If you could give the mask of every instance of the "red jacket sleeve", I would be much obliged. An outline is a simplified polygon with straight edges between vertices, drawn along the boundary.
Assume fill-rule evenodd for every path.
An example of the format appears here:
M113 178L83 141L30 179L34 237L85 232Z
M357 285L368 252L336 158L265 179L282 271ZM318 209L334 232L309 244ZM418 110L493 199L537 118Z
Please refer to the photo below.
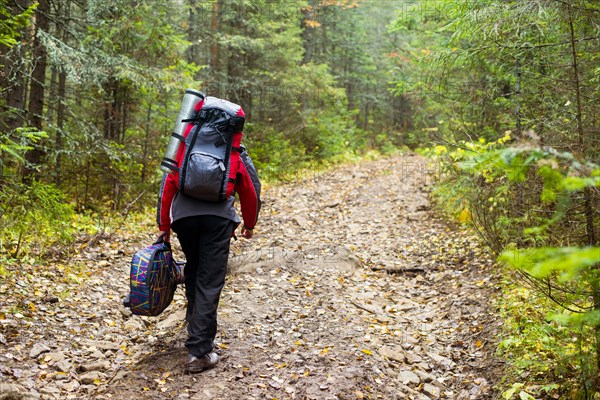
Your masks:
M259 206L259 199L249 174L243 162L240 162L239 172L236 181L236 191L238 194L240 201L240 205L244 226L249 229L253 229L257 223Z
M178 173L172 173L164 175L159 195L157 214L157 221L160 231L169 231L171 226L171 207L173 199L178 190Z

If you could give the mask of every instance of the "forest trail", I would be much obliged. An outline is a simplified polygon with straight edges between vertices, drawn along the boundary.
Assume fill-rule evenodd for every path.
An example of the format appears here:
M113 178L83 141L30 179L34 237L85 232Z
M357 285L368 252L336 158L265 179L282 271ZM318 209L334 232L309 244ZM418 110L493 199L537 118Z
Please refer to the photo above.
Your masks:
M496 322L493 316L494 287L493 262L472 235L436 217L428 202L430 178L426 160L414 155L405 155L306 174L293 182L264 189L264 203L256 237L233 242L230 271L220 304L218 344L221 360L215 369L196 375L184 375L185 341L183 288L179 288L174 302L160 318L137 318L119 305L127 290L129 261L134 251L150 243L155 233L151 224L143 230L148 233L137 239L101 239L74 258L97 264L95 275L67 273L57 287L52 274L36 279L24 273L0 287L0 294L21 291L4 305L22 310L0 320L0 399L13 392L14 398L69 399L415 399L490 399L502 365L494 359Z

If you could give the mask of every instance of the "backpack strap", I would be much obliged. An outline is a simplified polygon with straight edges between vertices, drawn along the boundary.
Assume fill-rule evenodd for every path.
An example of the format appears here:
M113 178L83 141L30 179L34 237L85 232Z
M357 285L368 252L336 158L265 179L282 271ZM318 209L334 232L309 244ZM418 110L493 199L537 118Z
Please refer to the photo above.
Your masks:
M185 137L177 133L174 132L170 135L173 137L174 137L183 142L185 142Z
M198 112L191 118L183 119L181 122L185 123L192 122L195 124L198 124L202 122L206 119L206 115L207 111L203 108Z

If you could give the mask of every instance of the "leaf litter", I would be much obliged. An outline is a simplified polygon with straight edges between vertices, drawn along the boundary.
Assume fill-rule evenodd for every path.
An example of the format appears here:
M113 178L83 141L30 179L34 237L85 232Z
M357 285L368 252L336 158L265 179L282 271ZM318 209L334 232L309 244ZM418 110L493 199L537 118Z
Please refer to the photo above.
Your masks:
M220 304L217 351L222 359L215 369L196 375L184 375L185 348L184 293L180 287L171 306L158 318L135 317L120 304L128 288L129 262L134 251L152 242L155 228L150 224L138 229L141 233L102 238L64 260L44 266L24 265L0 282L0 393L35 399L381 399L493 399L493 385L500 376L502 365L494 356L497 321L493 315L493 299L496 294L494 264L473 234L442 219L430 207L428 196L432 176L426 160L414 155L403 155L376 162L365 162L313 173L292 183L265 187L263 213L256 235L251 241L240 240L232 244L230 271Z

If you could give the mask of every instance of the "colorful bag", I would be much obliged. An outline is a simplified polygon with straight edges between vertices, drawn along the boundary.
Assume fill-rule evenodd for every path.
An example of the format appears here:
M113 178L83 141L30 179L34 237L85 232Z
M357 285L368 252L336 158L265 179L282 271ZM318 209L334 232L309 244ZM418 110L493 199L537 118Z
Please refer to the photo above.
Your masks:
M123 302L125 306L130 308L133 314L147 316L156 316L163 312L172 301L177 285L184 282L184 263L174 261L170 244L160 241L137 252L132 258L130 274L130 293Z

